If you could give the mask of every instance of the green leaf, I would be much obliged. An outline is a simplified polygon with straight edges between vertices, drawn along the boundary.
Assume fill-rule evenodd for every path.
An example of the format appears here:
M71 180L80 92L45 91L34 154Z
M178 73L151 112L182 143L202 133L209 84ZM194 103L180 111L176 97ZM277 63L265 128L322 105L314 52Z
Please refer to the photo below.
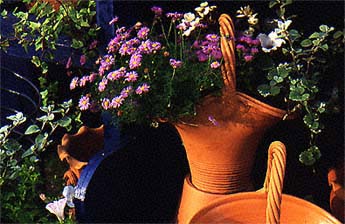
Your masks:
M273 0L269 2L269 8L273 8L274 6L278 4L278 2L274 0Z
M333 38L336 39L341 38L339 37L343 36L343 32L342 31L338 31L333 34Z
M328 31L329 31L330 28L326 25L320 25L319 27L320 31L326 33Z
M30 21L29 23L29 27L34 30L39 30L39 29L41 25L41 23L39 22L34 22Z
M33 154L34 152L33 151L33 147L31 147L23 153L21 157L22 158L28 157L29 156Z
M17 140L13 139L8 139L8 141L3 145L4 149L11 151L16 151L21 149L22 147L22 146Z
M274 76L273 78L275 82L276 80L276 83L280 83L284 81L285 80L281 77L279 76Z
M303 164L309 166L313 165L316 161L316 159L314 157L312 152L308 151L306 151L302 152L299 156L299 161Z
M28 135L39 132L40 130L40 128L36 125L30 125L26 130L24 134L27 135Z
M289 34L293 40L297 39L297 38L301 37L300 33L296 30L295 29L291 29L290 31L289 29Z
M318 39L316 39L312 41L312 44L315 46L317 46L322 42Z
M46 74L48 71L48 64L46 62L42 62L42 74Z
M70 117L64 116L66 117L64 117L61 119L57 121L58 125L60 125L62 127L67 127L71 124L72 120Z
M313 44L312 43L310 39L306 39L304 40L300 43L302 47L309 47Z
M328 49L328 44L326 43L320 46L320 47L323 51L327 51Z
M74 39L72 39L72 42L71 47L77 49L82 48L84 45L82 41Z
M277 67L277 71L278 75L279 76L283 78L285 78L289 75L289 71L285 68L287 67L282 66L278 66L280 67Z
M41 62L39 58L40 57L34 56L33 56L31 61L36 67L40 67L41 66Z
M318 38L322 35L319 34L321 33L315 32L309 36L309 39L313 39Z
M305 101L309 99L310 95L311 94L305 93L301 96L301 100Z
M263 85L259 85L257 89L260 94L265 97L269 96L271 94L270 89L271 91L271 87L270 86L266 84L261 84Z
M270 90L271 94L271 95L275 96L279 94L280 92L280 87L278 86L271 86Z
M3 18L7 18L8 13L7 10L4 9L1 13L1 15ZM0 2L0 4L1 4L1 3Z

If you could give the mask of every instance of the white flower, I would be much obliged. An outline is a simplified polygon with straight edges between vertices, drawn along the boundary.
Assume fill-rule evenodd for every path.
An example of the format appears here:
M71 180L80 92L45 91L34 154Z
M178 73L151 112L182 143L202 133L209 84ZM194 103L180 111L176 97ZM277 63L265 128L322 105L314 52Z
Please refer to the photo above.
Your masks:
M278 20L277 22L278 28L275 29L275 32L278 34L280 34L286 31L287 31L288 28L292 22L291 20L286 20L285 22Z
M215 6L208 6L208 2L204 2L202 3L201 3L199 7L195 8L195 10L200 17L202 18L207 15L208 15L210 11L211 12L217 7Z
M188 29L183 32L183 36L189 36L194 29L195 31L195 29L200 22L200 18L198 16L194 21L190 22Z
M46 205L46 209L50 211L51 213L55 214L60 222L64 220L65 216L64 215L64 209L66 205L67 199L68 198L63 198L57 201L54 201Z
M185 13L184 16L184 20L181 21L183 22L192 22L195 18L195 14L190 12L189 13Z
M74 187L70 185L69 186L65 186L63 190L63 195L67 200L67 205L72 208L74 208L74 205L73 200L75 193Z
M204 7L208 6L208 2L204 2L200 4L200 7Z
M266 53L271 51L272 50L277 50L277 48L281 47L282 44L286 41L278 37L278 34L274 31L272 31L268 36L265 34L260 33L257 38L260 40L261 46L263 51L266 52Z

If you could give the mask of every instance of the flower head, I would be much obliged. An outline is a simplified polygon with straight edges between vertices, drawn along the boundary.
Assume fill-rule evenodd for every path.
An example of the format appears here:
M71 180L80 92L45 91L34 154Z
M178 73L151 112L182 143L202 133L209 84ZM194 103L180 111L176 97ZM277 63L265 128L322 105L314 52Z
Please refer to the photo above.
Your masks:
M108 82L109 81L105 78L101 78L103 79L99 82L98 88L99 92L103 92L105 89Z
M143 27L138 31L137 36L139 39L146 39L150 31L151 30L147 27Z
M215 69L220 67L220 63L217 61L215 61L210 64L211 68Z
M130 82L135 82L137 80L138 76L137 72L135 71L130 71L132 72L127 72L125 75L125 81Z
M133 54L130 59L129 65L130 69L135 69L141 66L142 56L141 54Z
M108 110L110 107L111 109L111 102L108 98L104 98L102 101L102 105L103 109Z
M277 50L284 42L285 44L285 40L282 39L278 37L278 34L274 31L272 31L268 36L265 34L259 34L257 38L260 40L261 46L263 51L267 53L273 50Z
M142 85L137 87L136 92L135 90L136 94L142 95L140 94L148 92L150 87L147 83L143 83Z
M133 87L132 86L128 86L123 89L122 90L120 94L122 97L123 98L127 98L132 91Z
M57 201L54 201L46 205L46 209L50 212L56 215L59 221L61 222L65 219L64 210L67 202L67 198L63 198Z
M124 100L125 99L121 96L117 96L113 98L111 104L113 108L119 108L122 104Z
M78 85L78 82L79 78L78 77L74 77L71 81L70 86L70 90L71 90L75 89Z
M152 13L153 11L155 15L155 17L161 17L163 12L162 8L157 6L153 6L151 9Z
M90 98L87 96L82 96L79 101L78 107L79 105L80 110L87 110L89 108L90 104Z
M169 63L170 63L171 66L175 69L180 68L182 65L182 61L181 61L174 59L170 59Z
M89 76L84 76L80 78L79 82L79 86L82 87L86 85L87 81L89 81Z
M80 65L83 66L86 62L86 56L84 54L80 56Z

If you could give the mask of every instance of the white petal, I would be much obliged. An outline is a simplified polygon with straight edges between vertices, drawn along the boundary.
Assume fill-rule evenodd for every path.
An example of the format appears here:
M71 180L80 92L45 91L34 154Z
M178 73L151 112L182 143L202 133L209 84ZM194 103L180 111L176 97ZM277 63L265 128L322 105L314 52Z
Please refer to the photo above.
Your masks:
M54 201L46 205L46 209L50 211L52 213L56 215L59 221L65 220L64 219L64 209L66 205L67 199L68 198L63 198L57 201Z

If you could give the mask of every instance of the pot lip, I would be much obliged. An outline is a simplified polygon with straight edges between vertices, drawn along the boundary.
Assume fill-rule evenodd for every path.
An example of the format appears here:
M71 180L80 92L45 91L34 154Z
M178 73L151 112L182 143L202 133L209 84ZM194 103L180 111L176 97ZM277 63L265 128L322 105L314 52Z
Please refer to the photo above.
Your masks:
M287 111L282 109L277 108L261 101L250 96L244 93L236 91L236 95L237 95L249 102L251 106L257 109L263 111L264 109L265 113L266 113L275 117L277 117L281 119L287 114Z
M226 204L229 203L236 203L236 201L246 200L250 199L267 200L267 194L264 192L239 192L241 193L232 194L213 201L201 209L195 214L193 216L191 219L191 223L195 223L195 220L197 220L205 214L213 209ZM318 214L322 217L335 224L341 223L336 219L336 218L325 210L318 206L310 202L294 196L286 194L282 194L282 201L286 201L284 202L289 203L299 204L303 205L306 209L311 210Z

